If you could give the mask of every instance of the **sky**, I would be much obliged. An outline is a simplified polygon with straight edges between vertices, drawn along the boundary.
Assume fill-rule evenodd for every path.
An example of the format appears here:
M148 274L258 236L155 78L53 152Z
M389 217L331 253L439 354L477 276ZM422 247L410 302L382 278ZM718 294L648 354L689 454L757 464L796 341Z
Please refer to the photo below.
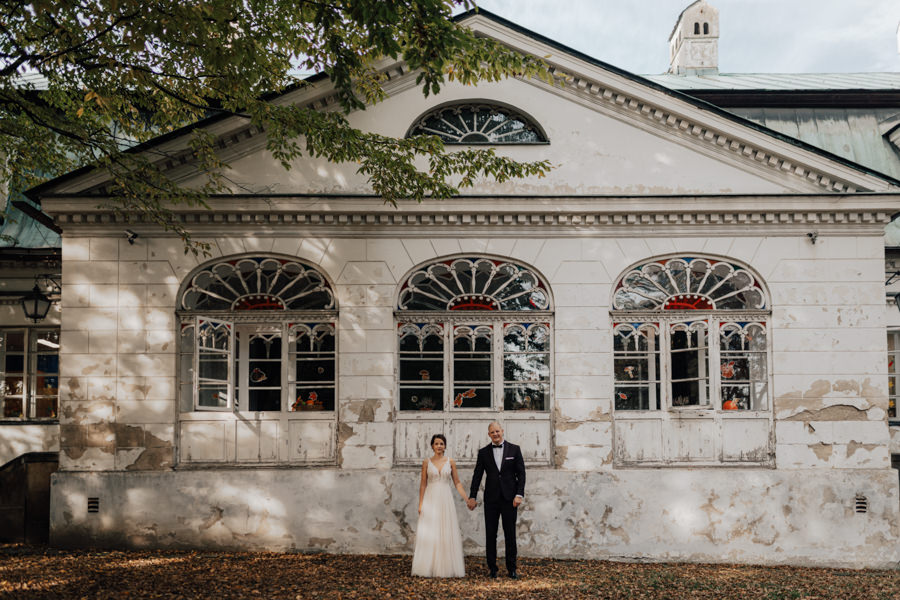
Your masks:
M723 73L826 73L849 72L900 72L900 55L898 51L898 25L900 21L900 0L708 0L719 12L720 29L719 48L719 71ZM694 0L475 0L478 6L592 57L637 74L659 74L669 70L668 39L680 12Z

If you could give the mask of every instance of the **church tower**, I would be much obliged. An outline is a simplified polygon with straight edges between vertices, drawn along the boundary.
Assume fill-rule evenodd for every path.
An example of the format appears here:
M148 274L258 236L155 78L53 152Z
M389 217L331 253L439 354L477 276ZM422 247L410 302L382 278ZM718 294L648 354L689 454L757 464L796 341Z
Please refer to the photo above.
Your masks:
M682 75L703 75L718 74L718 48L719 26L718 10L710 5L704 0L698 0L683 10L669 38L670 54L670 73Z

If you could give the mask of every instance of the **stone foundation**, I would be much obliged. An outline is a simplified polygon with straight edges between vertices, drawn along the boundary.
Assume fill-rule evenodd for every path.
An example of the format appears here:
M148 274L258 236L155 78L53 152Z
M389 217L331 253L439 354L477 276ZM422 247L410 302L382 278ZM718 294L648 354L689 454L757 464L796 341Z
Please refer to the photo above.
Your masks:
M519 550L521 555L542 557L773 564L867 568L897 568L900 557L900 498L895 470L633 469L599 473L530 469L525 504L518 521ZM52 484L51 545L66 547L189 548L351 553L411 553L414 548L418 469L397 469L387 471L318 469L248 469L122 473L56 473ZM457 506L467 555L483 553L482 509L469 513L460 500ZM99 512L88 513L88 498L99 499ZM468 467L462 467L464 486L469 481Z

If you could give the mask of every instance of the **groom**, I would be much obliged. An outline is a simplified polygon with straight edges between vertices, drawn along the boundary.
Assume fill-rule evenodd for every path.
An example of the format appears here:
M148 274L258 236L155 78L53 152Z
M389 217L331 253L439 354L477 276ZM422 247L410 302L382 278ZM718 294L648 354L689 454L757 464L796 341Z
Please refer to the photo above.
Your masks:
M498 521L502 520L505 542L505 558L507 571L510 578L517 579L516 565L517 551L515 532L518 507L523 501L526 476L524 460L519 446L503 441L504 432L500 424L493 421L489 426L488 433L492 443L481 449L478 453L467 505L470 510L474 510L476 506L476 499L483 475L487 473L484 494L484 510L486 541L486 555L490 578L497 578L497 543Z

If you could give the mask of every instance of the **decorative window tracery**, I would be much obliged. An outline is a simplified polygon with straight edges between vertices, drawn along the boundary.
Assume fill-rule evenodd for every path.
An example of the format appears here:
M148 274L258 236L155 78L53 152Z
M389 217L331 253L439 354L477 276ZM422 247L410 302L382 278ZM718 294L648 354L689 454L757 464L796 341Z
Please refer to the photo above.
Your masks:
M486 258L460 258L435 263L410 275L401 289L398 308L402 310L445 310L449 311L480 310L494 311L545 310L549 309L549 297L546 286L534 272L520 265Z
M289 259L261 256L246 256L217 261L193 275L180 294L182 311L180 383L183 397L193 397L193 403L183 403L183 410L204 410L267 412L334 411L335 401L336 365L335 297L325 277L314 268Z
M614 403L616 410L662 410L692 408L715 408L719 410L768 410L767 294L761 284L747 269L725 261L694 257L676 257L648 262L625 273L617 283L613 299L614 359Z
M546 143L547 139L539 127L528 118L513 109L486 103L464 103L441 107L423 115L410 129L406 137L421 135L437 135L445 144L465 144L469 145L486 144L492 145Z
M531 269L513 262L483 257L460 257L436 261L411 273L402 284L398 299L399 409L405 411L513 410L520 411L548 411L550 403L551 330L550 295L546 283Z
M752 274L745 269L727 262L693 257L679 257L658 261L649 262L628 272L617 284L613 302L613 310L764 310L768 307L765 292Z
M322 310L333 309L335 305L333 292L321 273L300 263L288 260L265 257L246 257L221 261L197 273L183 292L180 301L180 309L196 311L279 310Z

